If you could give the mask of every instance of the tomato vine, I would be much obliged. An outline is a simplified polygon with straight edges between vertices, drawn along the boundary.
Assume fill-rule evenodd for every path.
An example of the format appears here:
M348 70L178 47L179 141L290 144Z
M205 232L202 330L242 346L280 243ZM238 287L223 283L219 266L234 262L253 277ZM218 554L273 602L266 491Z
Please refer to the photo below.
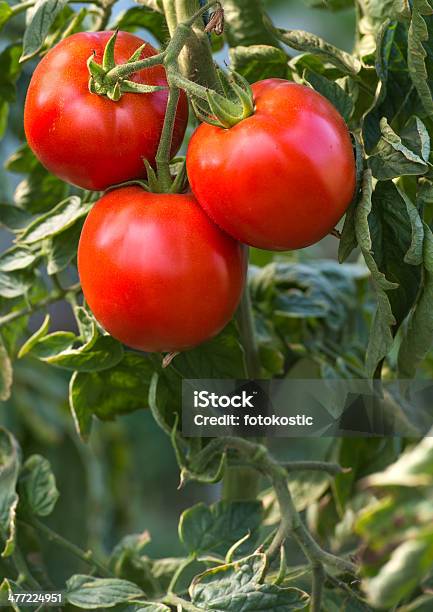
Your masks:
M342 50L314 33L284 29L273 23L260 0L142 0L119 15L115 1L34 0L15 3L0 1L0 24L7 41L0 53L0 132L21 136L21 92L29 79L25 116L26 140L6 162L6 170L21 177L8 201L0 204L0 222L14 240L0 255L0 398L9 411L0 432L0 595L17 611L13 596L23 590L41 591L59 583L44 570L47 542L82 562L61 587L66 609L113 609L125 612L184 610L373 610L420 611L432 608L433 437L425 435L432 417L418 411L411 385L432 378L433 186L431 139L433 132L433 5L431 0L307 0L312 9L353 12L357 28L353 52ZM185 509L179 523L179 538L186 552L181 558L154 559L146 555L147 534L126 536L108 553L100 541L86 550L52 527L50 516L60 502L54 467L27 442L33 435L71 442L90 465L89 439L100 437L106 423L145 408L170 440L180 469L180 489L192 482L220 486L221 501ZM394 426L399 437L342 438L291 454L291 446L240 437L188 437L182 431L182 384L191 379L263 380L267 383L320 379L327 412L337 419L343 410L337 386L353 380L385 385L378 404L383 421ZM48 309L57 302L66 302L74 317L73 331L54 328ZM52 375L63 384L68 372L70 417L58 408L59 398L48 389ZM301 248L329 239L334 259L319 259ZM228 45L229 69L215 62L214 53ZM176 157L187 127L187 99L190 116L187 154ZM159 50L132 33L138 29L150 32ZM238 240L250 245L248 279L245 274L247 249ZM33 315L46 314L38 329ZM20 426L13 419L27 411ZM59 478L62 497L68 486Z

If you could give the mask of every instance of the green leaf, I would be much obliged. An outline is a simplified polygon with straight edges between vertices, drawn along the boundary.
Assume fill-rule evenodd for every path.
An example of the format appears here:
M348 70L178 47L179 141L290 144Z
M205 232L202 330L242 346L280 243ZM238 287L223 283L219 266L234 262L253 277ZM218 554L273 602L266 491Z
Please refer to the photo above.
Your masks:
M113 578L96 578L92 576L80 575L74 575L67 581L65 596L67 602L77 607L86 609L109 608L113 607L118 604L140 597L144 595L143 591L136 585L129 581Z
M367 372L369 376L373 375L377 365L388 353L392 347L394 334L414 304L418 293L421 276L420 266L415 264L420 262L420 246L422 242L422 228L418 218L414 215L413 206L406 196L391 182L379 182L372 194L371 172L367 170L364 176L363 195L357 208L355 224L358 244L361 248L366 263L371 272L378 302L371 329L366 361Z
M265 555L257 554L236 562L215 567L197 576L192 583L189 590L192 602L198 608L208 612L212 610L230 612L261 612L268 610L275 612L286 612L290 610L303 610L307 608L309 600L308 595L299 589L291 588L284 588L274 585L262 583L267 562Z
M0 254L0 272L10 272L30 267L37 261L38 255L26 247L16 246L7 250Z
M414 537L402 544L392 552L389 561L382 567L377 576L364 582L364 588L372 605L382 608L390 609L404 598L408 596L418 587L423 579L431 569L433 554L433 531L430 527L421 531Z
M138 4L141 6L144 6L154 11L158 12L163 13L163 0L138 0Z
M254 318L255 322L255 330L261 364L263 369L267 371L272 377L284 373L285 357L285 351L286 347L277 333L272 321L256 313Z
M96 341L92 341L76 349L72 348L67 348L57 353L46 356L43 360L52 365L69 370L80 372L91 372L107 370L114 367L122 360L124 353L122 344L110 336L104 335L98 337ZM43 340L48 340L49 336Z
M414 600L406 606L399 608L399 612L430 612L433 606L433 595L422 595Z
M323 59L331 64L344 74L355 75L360 72L362 65L359 59L337 48L316 35L300 30L284 30L279 28L275 28L276 35L279 39L290 47L299 51L313 54Z
M51 238L46 246L47 256L47 271L49 275L57 274L62 271L73 261L76 256L80 236L83 223L82 219L80 219L65 230Z
M37 218L28 226L20 237L20 242L24 244L32 244L46 238L54 236L64 231L73 225L79 219L87 214L91 208L91 204L81 202L81 199L77 196L71 196L60 203L53 209Z
M15 206L4 204L0 204L0 224L10 230L15 231L23 229L30 222L31 216L28 212L22 209Z
M26 294L34 282L34 275L27 269L23 270L17 270L10 272L0 272L0 296L8 299L12 299Z
M398 359L398 364L399 374L401 378L411 378L415 376L418 367L425 357L430 349L433 341L433 315L431 306L433 302L433 236L429 227L424 224L423 267L424 265L423 283L422 288L415 307L408 322L399 350Z
M303 79L313 87L317 91L325 97L332 103L342 116L345 121L348 122L352 115L354 108L354 103L352 99L340 85L335 81L329 79L308 69L303 72Z
M407 0L365 0L362 6L363 12L371 22L381 25L386 19L396 19L399 17L410 18L410 13Z
M0 138L4 135L7 127L9 108L9 103L15 102L16 98L16 88L15 84L20 74L19 58L21 51L21 45L9 45L0 54ZM1 20L1 12L0 13Z
M64 199L69 191L69 187L62 181L50 173L41 165L36 161L28 176L20 182L16 188L14 196L14 201L16 205L30 212L35 213L43 212L56 206L58 202Z
M172 372L168 368L162 373L154 372L151 379L148 399L153 418L160 428L170 437L176 421L180 415L180 399L182 391L181 388L181 377Z
M5 163L5 169L11 172L19 174L27 174L36 167L39 163L27 143L22 143L15 152L8 157Z
M405 145L402 140L392 129L385 118L380 121L381 137L368 161L369 166L374 176L379 180L388 180L405 175L421 175L426 173L429 169L428 160L430 152L430 141L428 133L423 123L417 118L417 127L419 131L420 137L425 144L422 148L423 158Z
M122 31L129 31L133 32L142 28L148 31L162 44L166 42L169 36L168 29L164 15L145 6L135 6L123 12L119 15L110 29L118 29Z
M245 378L245 362L244 351L240 343L237 329L233 321L217 336L213 339L201 345L194 349L183 352L176 357L173 362L175 369L180 372L186 378Z
M331 261L323 260L313 262L309 264L284 262L274 263L254 272L251 281L253 296L256 301L265 302L267 316L272 317L280 332L284 332L284 325L289 333L293 328L292 322L297 319L320 319L323 324L335 331L339 330L347 320L348 314L348 308L350 304L357 305L357 287L355 281L368 276L368 271L365 267L351 264L340 265Z
M364 174L361 199L355 212L355 225L357 241L360 247L367 265L370 270L377 297L377 309L373 318L366 358L366 369L369 376L374 374L377 364L387 355L393 344L393 337L391 329L396 324L387 292L396 288L396 284L387 280L385 275L380 271L373 254L373 245L368 221L372 208L372 197L373 189L372 184L371 171L367 170Z
M383 487L394 487L399 486L404 487L431 486L433 483L433 438L429 433L420 443L406 451L398 460L382 472L370 475L364 481L366 486Z
M0 401L6 401L10 396L12 386L13 378L13 374L12 365L5 347L0 336Z
M11 8L7 2L3 0L0 3L0 30L2 29L9 19L13 14L13 12Z
M152 587L152 577L150 559L143 554L144 548L148 545L151 540L149 533L145 531L138 534L133 534L126 536L116 545L111 554L109 564L117 577L123 578L131 580L144 589L147 594L152 593L156 590Z
M387 279L398 286L388 294L394 316L398 327L409 312L415 302L420 285L421 277L421 270L420 266L423 235L423 228L419 218L414 214L414 207L406 195L395 186L392 181L377 183L372 198L372 208L368 220L372 242L372 249L377 266Z
M405 495L406 491L399 490L391 495L387 495L361 509L355 524L356 533L360 535L371 551L381 551L385 547L391 549L395 548L405 540L410 539L414 532L414 524L419 528L431 524L433 517L433 508L429 500L419 496L417 491L411 490L410 497ZM399 530L394 529L397 521L399 525Z
M428 162L429 160L431 149L431 141L429 133L423 122L417 116L412 116L402 130L400 134L403 144L410 149L420 157L421 157L424 162Z
M230 47L257 45L269 45L278 46L278 41L269 28L265 27L263 19L264 14L261 0L224 0L224 6L225 22L224 35Z
M148 397L150 381L153 371L151 361L146 357L133 353L126 353L121 362L114 367L100 372L78 372L73 374L70 385L70 405L77 431L83 439L87 439L91 428L92 416L95 415L102 420L111 420L117 415L126 414L132 411L148 407Z
M171 609L163 604L158 603L154 602L148 602L140 601L140 602L123 605L116 606L116 612L171 612Z
M249 46L238 46L230 49L230 58L232 69L241 74L251 83L272 77L283 78L287 77L288 69L287 63L288 59L286 53L282 50L274 46L266 45L251 45Z
M363 127L364 142L367 153L371 153L381 137L380 122L384 116L397 133L406 125L408 119L414 115L423 116L424 110L416 90L413 84L407 63L407 26L403 23L385 21L378 35L376 66L376 70L380 80L373 108L365 116Z
M37 344L39 340L46 336L48 332L50 324L50 315L47 314L45 317L43 322L40 328L29 338L27 340L22 346L18 354L18 359L23 357L30 352L33 347Z
M66 5L68 0L37 0L31 12L30 17L25 30L23 42L23 49L20 61L22 62L26 61L35 55L41 48L50 29L59 13Z
M15 602L10 600L9 597L17 593L22 592L22 587L17 583L5 577L0 585L0 605L9 606L12 611L17 612L22 612L22 608L19 608Z
M315 501L319 500L330 485L330 479L326 474L310 471L312 472L298 472L295 474L288 474L288 483L297 511L302 512L312 505Z
M28 349L25 344L20 351L21 356L24 348L26 353L29 353L33 356L43 361L48 361L64 351L68 351L77 342L77 338L73 332L63 332L59 331L48 335L46 335L35 341L33 336L30 340L31 349Z
M53 510L59 496L54 475L51 469L49 461L40 455L31 455L25 462L22 468L19 479L19 488L20 496L31 512L40 516L48 516Z
M6 47L0 54L0 100L10 103L16 101L16 89L15 84L20 74L21 70L19 63L19 57L21 50L20 45L14 44Z
M350 590L346 590L333 588L332 590L324 588L324 591L322 603L323 609L327 612L372 612L372 609L367 603L360 599L358 592Z
M357 245L356 231L355 227L356 213L358 202L362 196L361 186L363 181L364 165L363 148L357 137L354 137L355 145L356 171L356 185L354 197L346 213L340 239L338 253L338 261L341 263L345 262Z
M261 502L256 501L246 502L231 502L221 501L210 506L200 503L182 513L179 524L179 537L190 554L197 556L201 554L212 552L224 556L230 547L246 535L250 533L250 537L236 552L240 554L246 554L247 550L254 547L263 516L263 508Z
M412 8L412 17L408 35L408 53L407 58L408 66L414 85L417 89L420 98L427 113L431 115L433 112L433 102L431 85L433 74L433 66L431 58L433 50L433 8L430 0L414 0Z
M81 336L83 340L87 342L94 337L96 321L91 313L87 307L75 306L74 311L79 327Z
M13 553L15 546L15 530L16 512L18 501L18 496L16 492L16 487L20 466L20 450L17 442L10 432L0 427L0 541L2 544L2 550L1 557L7 557Z
M145 555L145 548L150 541L150 535L146 532L126 536L117 544L110 556L109 567L113 570L116 577L129 580L140 586L149 598L158 599L165 595L174 576L176 575L176 591L181 592L179 588L186 589L194 576L205 568L202 563L190 559L180 558L169 558L153 560ZM131 609L127 606L120 606L119 610L123 611ZM137 602L136 607L130 610L141 609Z

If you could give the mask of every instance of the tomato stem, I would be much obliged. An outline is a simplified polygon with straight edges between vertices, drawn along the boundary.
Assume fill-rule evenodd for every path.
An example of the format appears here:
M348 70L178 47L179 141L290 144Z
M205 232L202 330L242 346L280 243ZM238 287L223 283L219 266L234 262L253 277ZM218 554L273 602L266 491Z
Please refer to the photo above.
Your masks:
M237 314L237 320L242 344L245 352L246 372L249 379L260 379L261 375L261 366L258 348L254 326L254 317L248 284L246 284L243 293ZM256 499L260 489L259 486L260 476L254 469L246 467L239 467L229 466L224 473L222 498L227 501L243 501Z
M254 326L254 318L249 289L248 284L246 284L238 310L237 315L237 320L240 332L241 340L245 353L247 375L251 379L261 379L261 366L258 347L256 337Z
M71 294L77 294L81 292L81 287L79 283L61 291L55 289L44 299L35 304L31 304L20 310L13 311L1 317L0 318L0 329L9 323L20 318L34 313L44 308L49 305L66 298Z
M155 55L144 59L119 65L113 68L106 73L105 78L106 82L110 83L115 83L115 82L139 71L153 66L162 64L165 58L166 52L162 52Z
M158 181L161 187L164 192L171 192L172 180L170 169L171 147L176 116L176 112L180 94L179 88L170 86L163 128L155 160L157 168Z
M24 556L22 553L20 548L16 546L14 551L12 554L12 559L18 573L20 581L25 583L33 589L36 590L41 590L41 586L37 580L34 577L29 569L28 565Z
M186 23L190 28L190 35L187 39L183 49L179 56L179 65L181 73L187 78L218 92L223 93L222 87L217 74L211 48L209 37L205 30L203 17L208 14L209 3L202 7L201 19L193 18L203 3L196 0L174 0L174 4L177 24ZM216 9L213 15L222 10L219 2L214 2L212 6Z
M113 573L101 562L96 558L91 550L83 550L53 530L35 517L32 517L27 524L37 531L42 533L51 541L67 550L76 557L83 561L88 565L95 568L101 576L109 578L113 577Z
M213 28L220 30L223 22L222 14L216 17L204 31L203 23L198 30L194 29L196 23L211 7L218 6L217 12L222 13L222 7L217 0L210 1L190 16L187 9L197 5L196 0L189 0L186 5L180 3L178 10L183 20L175 26L172 37L166 49L151 57L139 59L142 47L124 64L114 65L114 48L116 43L117 31L112 35L105 48L102 65L97 64L93 56L89 58L88 65L90 75L89 86L90 93L107 96L114 101L118 101L124 93L150 93L161 88L136 83L125 79L130 75L156 65L164 64L170 88L182 88L191 98L205 101L205 111L200 110L198 115L201 119L228 129L255 112L252 92L248 83L242 76L235 73L229 78L214 66L206 30ZM193 56L196 67L180 70L179 59L191 40L197 39L198 33L206 40L207 47L201 54L194 50ZM176 7L167 1L168 20L173 28ZM184 75L193 72L193 80ZM204 70L199 69L202 64L206 65ZM111 0L106 0L108 6ZM210 61L211 70L208 65Z
M94 28L95 31L104 30L106 27L111 16L113 6L117 0L99 0L99 5L101 8L101 15L97 19Z

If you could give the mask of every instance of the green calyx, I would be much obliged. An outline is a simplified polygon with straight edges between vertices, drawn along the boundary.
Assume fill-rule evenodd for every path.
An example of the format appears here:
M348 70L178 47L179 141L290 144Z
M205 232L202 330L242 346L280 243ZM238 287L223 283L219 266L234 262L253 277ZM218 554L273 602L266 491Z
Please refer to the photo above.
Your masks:
M165 89L164 87L148 85L131 81L125 77L145 68L159 63L157 56L153 56L140 61L141 54L145 46L145 44L138 48L125 64L116 65L114 55L115 45L118 33L117 29L110 38L106 45L103 56L102 64L98 64L93 54L88 60L87 64L90 76L89 81L89 91L94 94L107 97L113 101L118 101L124 93L151 93Z
M254 100L252 91L250 85L240 74L233 72L228 77L222 70L218 70L218 75L224 92L224 96L213 90L206 90L206 97L193 97L193 103L194 109L199 119L210 124L227 129L234 126L254 113Z

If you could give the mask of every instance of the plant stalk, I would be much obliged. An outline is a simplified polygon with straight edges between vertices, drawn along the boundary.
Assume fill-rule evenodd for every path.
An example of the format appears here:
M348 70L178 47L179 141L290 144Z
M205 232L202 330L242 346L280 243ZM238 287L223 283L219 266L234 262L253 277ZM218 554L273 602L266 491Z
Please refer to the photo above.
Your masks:
M245 353L247 376L251 379L260 379L261 375L261 366L256 336L254 326L254 317L248 283L246 283L238 310L237 315L237 320L239 328L241 340Z
M41 590L41 586L36 579L35 579L30 571L24 556L17 545L12 555L13 562L19 575L18 577L18 581L21 581L29 585L29 587L35 590Z
M180 94L179 88L170 86L163 128L155 160L156 162L158 178L161 186L164 192L169 192L172 185L172 179L170 169L171 150L172 140L176 116L176 112Z
M254 327L254 319L248 283L245 286L237 314L237 320L240 332L241 342L245 352L246 370L248 378L252 380L261 378L261 367L258 349ZM239 467L229 466L226 470L223 481L223 491L222 496L224 500L239 501L252 500L257 498L259 492L260 476L254 468Z
M226 438L218 438L211 442L205 450L207 454L226 451L230 449L235 450L249 462L252 467L266 475L272 483L280 510L281 522L273 539L266 551L267 556L272 560L277 555L287 538L291 535L295 539L311 565L313 575L311 612L319 612L322 608L323 585L325 578L325 566L355 575L358 568L351 562L327 552L319 546L304 524L295 506L288 486L286 469L272 458L266 447L241 438L228 437Z
M99 5L102 8L101 13L96 20L94 25L93 30L96 31L104 30L107 26L111 16L112 12L112 8L117 0L100 0Z
M34 517L33 517L28 524L38 531L42 533L51 541L62 547L87 564L94 567L99 572L102 577L113 577L112 573L106 566L96 559L92 551L85 551L80 548L62 536Z
M208 35L204 30L203 20L195 19L192 25L192 31L179 57L179 64L182 74L189 79L201 84L205 87L215 90L221 93L221 86L217 74ZM173 0L172 2L164 3L169 5L169 17L168 21L169 29L173 26L174 17L176 20L176 25L185 22L199 11L200 7L198 0ZM214 1L203 8L202 15L213 5L218 4ZM173 7L175 10L175 18L173 14ZM170 30L170 35L175 32Z
M78 294L81 290L81 286L77 284L68 288L63 291L55 290L44 299L33 305L30 305L20 310L14 311L4 316L0 317L0 328L9 323L24 316L30 315L42 309L47 306L65 298L70 294Z

